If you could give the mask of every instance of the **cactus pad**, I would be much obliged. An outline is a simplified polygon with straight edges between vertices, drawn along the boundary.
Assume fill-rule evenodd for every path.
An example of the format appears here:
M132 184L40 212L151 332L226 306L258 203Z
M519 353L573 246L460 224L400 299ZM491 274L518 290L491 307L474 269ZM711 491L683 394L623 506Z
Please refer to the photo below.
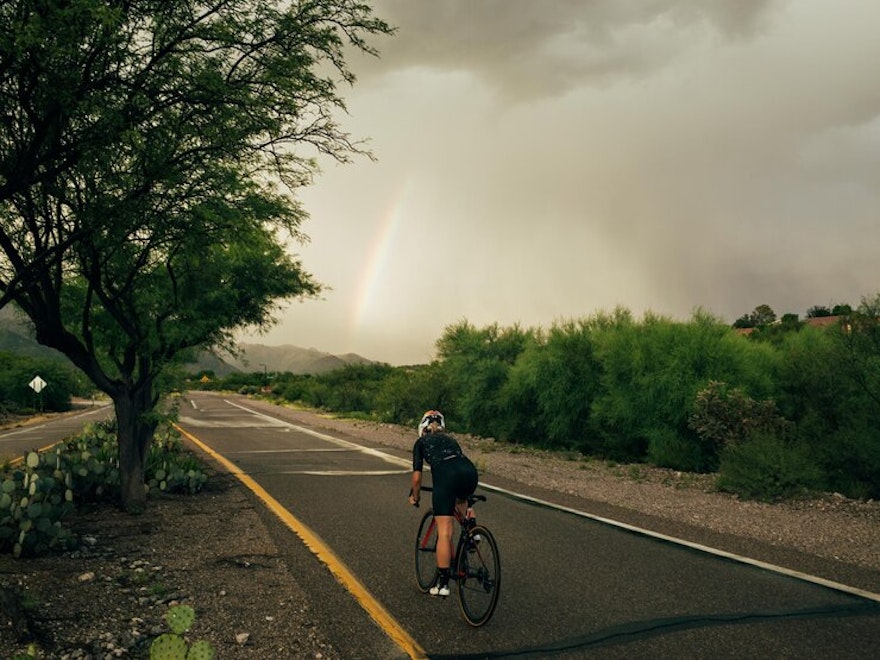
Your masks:
M178 635L166 633L154 639L150 648L150 660L186 660L187 646L185 641Z
M186 656L187 660L214 660L216 654L213 648L209 642L202 640L194 643L190 648Z
M182 634L188 630L192 625L195 619L195 612L193 608L187 605L177 605L169 609L165 617L170 629L175 633Z

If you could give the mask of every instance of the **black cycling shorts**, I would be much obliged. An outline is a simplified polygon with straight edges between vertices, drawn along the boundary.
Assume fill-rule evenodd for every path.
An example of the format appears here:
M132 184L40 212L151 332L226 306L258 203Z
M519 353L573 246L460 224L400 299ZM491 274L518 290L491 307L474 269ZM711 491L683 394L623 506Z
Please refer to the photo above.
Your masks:
M441 461L431 466L432 478L432 507L434 515L445 516L453 516L456 500L464 500L475 492L478 482L478 474L476 468L468 458L463 456Z

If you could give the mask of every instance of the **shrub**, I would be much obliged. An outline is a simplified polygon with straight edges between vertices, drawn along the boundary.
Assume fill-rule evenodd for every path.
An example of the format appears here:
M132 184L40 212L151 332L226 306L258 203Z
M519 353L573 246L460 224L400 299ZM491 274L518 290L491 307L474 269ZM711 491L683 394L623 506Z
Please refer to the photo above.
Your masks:
M718 489L735 493L744 498L772 502L807 493L821 487L822 473L810 454L803 446L793 445L782 435L761 430L752 432L745 441L726 446L722 452L717 483Z
M648 440L647 457L648 462L659 467L665 467L688 472L702 472L707 468L705 460L705 453L699 443L692 438L683 437L679 434L667 428L648 430L647 435Z
M821 450L814 453L821 458L826 475L826 488L843 494L849 497L860 499L880 498L880 442L877 438L876 426L850 426L828 437Z
M739 443L745 440L752 431L765 431L773 434L786 432L791 424L778 413L775 403L771 400L757 401L748 396L739 388L717 381L710 381L707 386L698 393L695 399L692 412L688 420L689 427L694 430L716 456L727 446Z

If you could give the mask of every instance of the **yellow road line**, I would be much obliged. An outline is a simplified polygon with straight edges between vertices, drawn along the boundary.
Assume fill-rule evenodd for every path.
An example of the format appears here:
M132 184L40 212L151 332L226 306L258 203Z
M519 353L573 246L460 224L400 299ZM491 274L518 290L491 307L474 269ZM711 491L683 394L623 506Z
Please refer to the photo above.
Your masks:
M295 517L248 475L233 463L176 424L175 426L180 433L222 465L260 498L304 543L314 555L323 562L338 581L349 591L359 604L399 647L412 658L427 658L426 652L373 596L336 555L311 529Z

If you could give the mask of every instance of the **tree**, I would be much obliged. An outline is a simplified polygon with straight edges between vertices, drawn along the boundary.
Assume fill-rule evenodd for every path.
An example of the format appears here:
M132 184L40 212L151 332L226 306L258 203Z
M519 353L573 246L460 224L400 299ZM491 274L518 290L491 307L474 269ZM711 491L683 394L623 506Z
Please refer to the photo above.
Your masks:
M733 328L753 328L768 325L776 321L777 317L773 309L768 304L763 304L756 307L750 314L746 314L738 318L733 324Z
M832 316L832 311L828 307L816 305L809 308L806 313L806 318L816 318L827 317Z
M756 307L752 314L752 318L756 326L768 325L776 321L777 317L773 309L768 304L763 304Z
M0 305L12 299L33 322L38 341L61 351L113 399L118 424L122 506L133 512L144 507L143 467L155 427L162 375L192 349L228 346L237 327L268 325L278 300L318 294L321 287L285 249L285 239L305 240L298 228L307 214L290 194L313 179L321 153L342 162L366 152L335 124L332 113L346 108L336 89L338 82L355 82L343 56L346 45L374 54L364 38L392 31L365 6L351 0L311 0L293 3L234 0L208 4L197 2L20 0L0 9L0 214Z

